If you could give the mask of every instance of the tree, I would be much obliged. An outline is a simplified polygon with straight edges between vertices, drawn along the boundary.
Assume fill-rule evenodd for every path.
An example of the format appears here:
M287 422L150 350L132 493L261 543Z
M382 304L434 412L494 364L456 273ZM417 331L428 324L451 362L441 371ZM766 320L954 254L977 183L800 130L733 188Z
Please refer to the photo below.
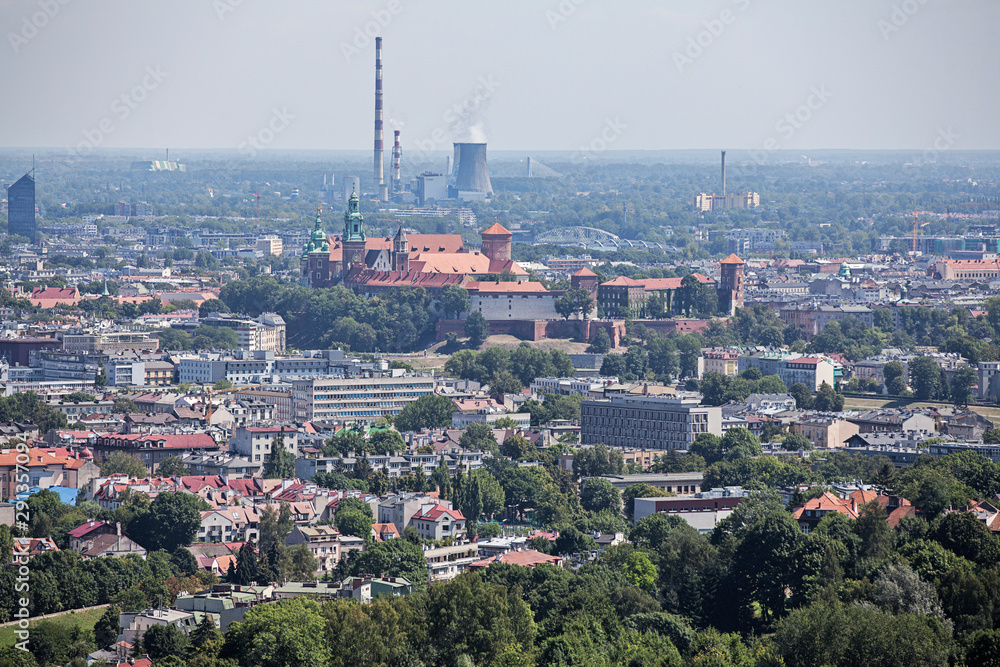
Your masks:
M621 451L609 448L603 444L599 444L592 447L583 447L576 451L573 460L573 473L577 478L588 477L597 477L612 474L621 474L624 470L624 458Z
M805 451L813 449L813 445L805 436L796 433L788 435L783 442L782 445L785 450L792 451Z
M813 409L826 412L841 412L844 404L844 399L843 395L836 392L829 384L824 381L816 393L813 403Z
M353 576L369 575L377 577L386 576L399 576L408 579L418 591L426 587L428 579L427 566L421 547L405 539L391 539L384 542L378 542L365 549L351 565L350 572Z
M904 373L904 369L902 365L899 361L894 360L885 364L883 368L883 375L887 392L893 395L899 395L906 391L906 383L903 377Z
M728 430L724 435L721 441L721 446L724 458L730 461L743 458L750 458L762 455L763 451L760 444L759 439L744 427L736 427Z
M138 456L120 451L113 451L105 460L101 465L101 475L105 477L116 474L123 474L133 478L141 479L147 477L149 473L143 461Z
M594 303L589 290L583 289L569 289L563 295L555 300L555 306L556 312L568 320L572 316L579 313L582 319L588 319L590 313L593 309Z
M623 573L630 584L642 590L648 591L652 590L657 578L657 568L650 560L646 553L636 550L631 553L626 560L622 568Z
M221 379L214 383L212 387L214 391L222 391L230 389L234 387L233 383L230 381L225 379Z
M133 414L139 413L139 409L136 403L131 399L123 397L117 397L113 403L112 408L112 413Z
M408 404L393 420L395 427L401 432L416 431L424 429L450 426L452 415L455 411L454 403L446 397L432 394L428 394L420 397L414 402Z
M603 358L601 367L599 372L601 376L610 377L617 377L623 379L626 377L627 369L625 358L621 355L612 353L608 353Z
M188 638L176 625L168 624L166 625L153 625L146 630L142 637L142 645L145 652L154 660L158 661L170 656L183 657L188 647Z
M441 308L445 315L453 318L457 318L463 313L469 310L470 306L470 299L468 291L465 289L454 285L450 285L442 289L439 296L439 301Z
M807 410L811 408L813 403L812 393L806 385L802 383L794 383L789 389L789 394L796 400L796 407L800 410Z
M189 638L191 647L196 650L201 650L208 644L212 642L220 642L224 639L222 633L217 629L213 620L211 614L204 614L201 621L198 624L190 633Z
M188 467L184 464L182 459L178 456L173 455L165 458L161 461L157 469L158 474L162 477L167 477L184 476L189 474Z
M535 460L537 457L537 448L532 443L522 436L518 435L512 435L505 439L501 448L501 453L505 456L519 461L528 460Z
M602 327L598 330L586 351L593 354L607 354L612 348L612 342L607 330Z
M470 313L466 321L464 327L464 332L469 338L469 342L472 347L478 347L482 345L489 335L489 324L485 317L479 311Z
M498 452L498 445L492 429L486 424L480 423L474 423L465 428L459 440L459 445L463 448L470 451L484 451Z
M588 510L596 513L607 510L615 514L621 511L622 503L622 495L608 480L601 478L588 478L584 483L581 493L581 506Z
M622 494L625 516L631 521L634 515L635 498L655 497L664 495L662 490L645 483L630 484Z
M925 356L913 358L908 364L910 384L914 389L915 397L920 400L926 400L934 398L939 392L940 380L940 369L933 358Z
M184 492L161 492L151 503L148 511L137 513L129 524L128 532L130 536L150 551L157 550L172 552L179 546L188 545L194 540L201 525L201 511L209 509L208 505L196 495Z
M595 550L597 546L596 542L592 537L572 526L569 526L562 530L554 545L554 551L558 554L565 554L582 553Z
M951 388L951 398L956 407L964 407L975 400L974 394L969 388L978 382L976 371L968 365L962 365L955 373L952 379Z
M315 601L302 598L295 598L256 606L248 610L242 621L232 624L226 634L220 657L234 659L242 667L325 667L331 658L326 642L317 640L324 636L325 622L319 606Z
M274 438L271 444L271 450L266 459L262 474L265 479L289 479L295 477L295 455L285 447L283 432Z
M95 640L99 648L105 648L115 643L120 632L119 620L121 611L116 605L111 605L106 608L94 627L94 632Z
M368 540L371 539L372 533L373 518L370 511L366 514L356 509L348 509L340 510L338 507L335 517L336 526L341 533L358 537Z

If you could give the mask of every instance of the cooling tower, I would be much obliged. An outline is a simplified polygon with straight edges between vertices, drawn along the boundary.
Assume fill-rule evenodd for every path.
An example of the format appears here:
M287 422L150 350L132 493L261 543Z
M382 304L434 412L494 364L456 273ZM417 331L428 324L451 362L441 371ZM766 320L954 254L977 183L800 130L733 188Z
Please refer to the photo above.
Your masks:
M484 193L488 196L493 194L487 166L487 143L454 143L454 167L453 188L459 192L475 192Z

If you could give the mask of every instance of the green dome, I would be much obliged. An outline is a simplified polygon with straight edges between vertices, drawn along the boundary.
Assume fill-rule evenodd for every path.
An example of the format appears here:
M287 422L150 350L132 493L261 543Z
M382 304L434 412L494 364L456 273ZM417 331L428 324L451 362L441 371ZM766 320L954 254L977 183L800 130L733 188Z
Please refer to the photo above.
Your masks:
M309 242L304 246L303 251L305 255L313 252L329 252L329 244L326 238L326 234L322 227L321 215L317 213L314 229L311 234Z

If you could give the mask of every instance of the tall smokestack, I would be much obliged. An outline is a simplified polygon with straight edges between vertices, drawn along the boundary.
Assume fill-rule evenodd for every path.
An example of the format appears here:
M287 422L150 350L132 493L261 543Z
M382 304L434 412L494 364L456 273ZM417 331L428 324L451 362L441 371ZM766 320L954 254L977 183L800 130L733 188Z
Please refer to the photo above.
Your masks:
M401 189L401 155L400 130L394 130L394 142L392 156L392 173L391 178L392 194L395 195L399 193Z
M383 139L382 58L382 37L376 37L375 44L376 69L375 74L375 115L374 138L374 178L377 189L378 198L383 201L388 201L388 194L384 176Z
M723 201L726 197L726 151L722 149L721 154L721 171L722 191Z

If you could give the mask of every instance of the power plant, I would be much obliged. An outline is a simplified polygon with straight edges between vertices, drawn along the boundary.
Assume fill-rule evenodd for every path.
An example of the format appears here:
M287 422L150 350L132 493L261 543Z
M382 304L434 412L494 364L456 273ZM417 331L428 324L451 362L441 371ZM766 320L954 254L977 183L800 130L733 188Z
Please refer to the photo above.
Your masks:
M449 188L449 197L466 200L475 199L485 199L493 194L487 164L486 149L487 143L454 143L454 171Z
M382 79L382 38L378 36L375 40L375 111L374 134L374 179L377 190L378 198L382 201L388 201L388 190L384 177L383 136L383 102Z

